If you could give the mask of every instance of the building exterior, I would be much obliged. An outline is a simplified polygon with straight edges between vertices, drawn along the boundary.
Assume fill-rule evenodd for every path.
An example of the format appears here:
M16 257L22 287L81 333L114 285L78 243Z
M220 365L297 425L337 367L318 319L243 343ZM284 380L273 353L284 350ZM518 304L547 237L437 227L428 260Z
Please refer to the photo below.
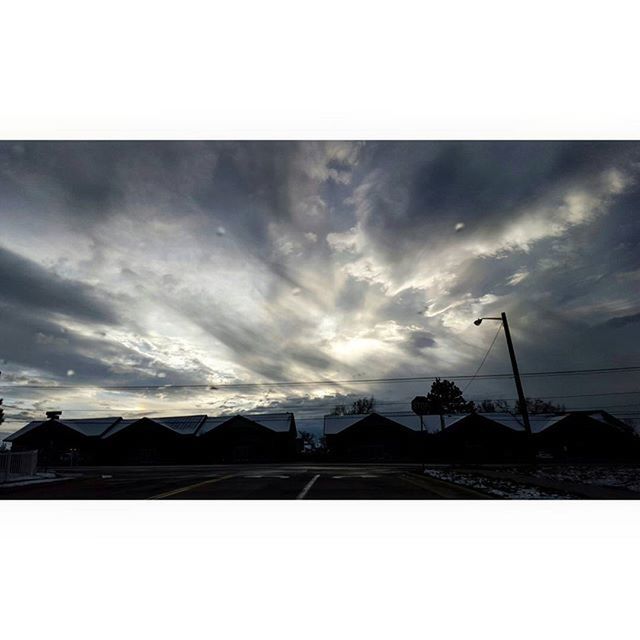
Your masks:
M397 416L386 416L376 413L371 413L366 415L324 416L324 435L326 440L329 456L334 460L371 461L389 461L418 460L421 452L421 445L425 442L421 439L419 418L415 415L405 414Z
M518 429L513 427L508 418L502 424L493 414L491 418L483 414L471 413L462 415L447 416L445 429L435 434L432 439L430 454L430 459L451 462L470 462L485 463L530 460L534 455L532 445L523 428Z
M541 459L564 461L636 461L640 459L640 439L631 427L604 411L531 416L532 436L528 436L518 418L507 414L426 415L421 418L411 413L324 416L324 434L327 447L327 459L341 461L392 461L464 463L520 462L533 460L536 455ZM209 417L203 414L126 420L119 417L68 419L53 411L47 420L32 421L5 439L15 451L37 450L39 466L94 464L161 464L275 462L294 460L299 453L295 418L292 413L261 414Z
M211 417L201 414L197 415L164 417L145 417L129 421L120 417L72 420L62 420L60 416L44 421L33 421L6 439L15 450L39 450L40 465L87 464L184 464L190 463L283 461L292 460L296 455L297 431L293 413L280 413Z
M535 436L537 448L542 455L555 460L592 461L611 461L638 460L640 456L640 440L632 428L605 411L577 411L553 417L547 422L542 430Z
M294 415L290 413L263 415L259 414L215 417L207 418L199 429L193 442L192 459L200 463L229 462L270 462L291 460L295 458L297 433Z
M122 421L121 417L112 417L89 419L64 419L59 415L46 420L36 420L29 423L4 440L10 442L14 451L38 450L38 464L42 466L84 464L92 464L98 461L101 435Z
M337 460L439 462L487 462L528 460L531 455L531 445L525 434L521 425L502 424L496 420L475 413L465 414L427 415L421 417L408 413L382 415L373 413L368 415L338 416L325 416L324 432L330 457Z
M178 464L190 462L192 454L192 441L196 433L207 417L206 415L192 415L155 418L144 417L136 420L122 420L114 425L101 436L100 461L107 464Z

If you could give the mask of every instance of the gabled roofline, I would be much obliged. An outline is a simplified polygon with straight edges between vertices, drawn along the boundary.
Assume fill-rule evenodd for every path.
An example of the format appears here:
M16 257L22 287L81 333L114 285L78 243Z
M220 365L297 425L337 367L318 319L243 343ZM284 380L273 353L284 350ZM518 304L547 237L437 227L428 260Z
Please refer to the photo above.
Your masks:
M38 429L47 424L58 424L86 438L100 438L114 426L122 421L122 417L108 416L116 421L107 426L105 430L101 434L93 435L88 435L74 425L73 422L62 420L59 417L55 418L50 418L40 421L32 421L4 439L7 442L12 442ZM21 433L25 428L34 423L37 422L29 430L24 433Z
M363 421L373 417L381 418L392 423L402 429L414 433L414 430L393 419L393 416L388 416L374 411L367 414L354 415L354 414L342 416L325 415L323 421L323 437L328 435L333 436L341 434L350 429L358 425ZM326 431L326 418L359 418L339 431L327 434Z
M222 427L232 420L238 418L248 421L273 433L288 433L293 435L297 435L297 429L295 421L295 415L291 412L283 412L278 414L238 414L227 416L208 416L202 422L194 435L202 437ZM288 417L290 422L288 431L277 431L257 420L262 417L274 420L278 417L283 418ZM206 424L207 420L221 420L221 422L204 433L203 430Z
M126 430L143 421L152 422L180 436L196 435L199 430L206 420L208 415L204 414L193 414L186 416L165 416L160 419L147 416L143 416L132 421L121 429L120 429L115 433L121 433ZM201 419L191 433L182 433L161 421L163 420L177 418L181 418L198 417ZM124 421L121 417L120 420L106 431L100 438L105 439L117 434L112 433L112 429L120 424Z

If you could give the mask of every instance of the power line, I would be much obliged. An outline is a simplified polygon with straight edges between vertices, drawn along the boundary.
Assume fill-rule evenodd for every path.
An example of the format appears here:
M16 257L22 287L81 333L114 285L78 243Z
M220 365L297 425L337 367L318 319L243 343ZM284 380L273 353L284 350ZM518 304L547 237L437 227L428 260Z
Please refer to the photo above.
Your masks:
M296 423L305 422L316 422L323 421L327 415L324 414L315 416L295 417ZM381 413L380 416L391 418L410 417L419 418L414 413ZM634 418L640 415L640 411L626 411L624 412L618 412L617 417L629 417ZM535 414L529 417L532 422L543 422L549 420L549 415L540 416ZM7 419L5 423L20 423L24 425L24 420ZM331 416L332 418L343 419L353 418L353 416L345 415L347 416ZM577 409L574 411L596 411L599 409ZM235 414L229 414L221 417L226 417L231 418ZM153 414L147 414L147 417L153 418ZM259 414L266 417L272 414ZM509 414L505 414L505 416L514 417ZM39 419L34 416L30 419ZM143 414L134 414L139 415L144 417ZM568 409L569 412L574 410ZM162 416L158 416L160 419Z
M287 410L296 409L301 411L306 410L319 409L333 407L338 398L331 400L327 400L321 403L309 404L287 404L272 406L255 405L251 410ZM535 396L542 400L580 398L586 398L608 396L640 394L640 390L633 391L609 392L583 394L542 396ZM122 408L104 407L79 407L63 409L65 413L90 412L119 412ZM411 401L410 399L400 401L382 400L376 401L376 406L383 406L402 405L409 406ZM3 405L7 408L19 411L34 411L33 408L9 404ZM518 398L503 398L486 398L487 400L494 401L500 400L507 401L514 401ZM640 402L633 405L606 405L610 407L634 406ZM232 410L234 407L217 407L221 410ZM196 407L196 409L207 410L214 407Z
M196 407L192 411L209 415L211 410L222 413L242 414L257 413L264 415L272 415L286 411L298 410L302 412L315 410L324 412L316 417L321 418L328 414L328 410L336 406L332 402L318 405L310 406L299 405L263 406L253 406L248 408L238 407ZM164 412L162 408L134 411L130 412L126 410L110 408L73 408L71 409L64 409L64 413L104 413L110 415L117 415L121 412L130 415L149 415ZM593 411L622 409L632 407L640 412L640 401L629 404L625 404L572 407L564 408L566 412L577 411ZM387 411L382 415L416 415L410 410L392 409ZM28 414L35 415L40 409L21 407L9 405L13 409ZM409 406L409 401L404 402L381 402L376 404L385 406L394 405L400 405ZM15 420L11 415L7 420Z
M468 388L476 378L495 344L499 334L503 327L503 323L500 322L498 329L489 347L476 371L471 378L467 383L462 391L463 396Z
M66 390L92 389L111 390L139 390L156 389L161 390L184 389L198 389L217 390L221 388L245 388L310 386L385 383L396 383L430 381L443 377L452 380L495 379L512 378L513 373L497 373L493 374L471 375L420 376L385 378L330 380L300 381L288 381L241 383L176 384L132 385L42 385L18 384L0 385L1 389ZM547 377L639 372L640 366L561 370L520 373L521 377Z

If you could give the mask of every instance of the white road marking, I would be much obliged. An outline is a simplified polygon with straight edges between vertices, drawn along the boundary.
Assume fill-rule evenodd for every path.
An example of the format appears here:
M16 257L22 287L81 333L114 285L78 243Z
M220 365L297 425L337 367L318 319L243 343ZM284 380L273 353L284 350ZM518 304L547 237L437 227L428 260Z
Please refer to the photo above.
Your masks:
M354 474L350 475L335 475L331 477L334 479L355 478L378 478L379 476L371 474Z
M291 477L287 475L246 475L242 478L249 479L254 479L269 478L288 479Z
M300 493L296 498L296 499L300 500L304 499L308 492L316 481L317 481L321 474L317 474L307 483Z

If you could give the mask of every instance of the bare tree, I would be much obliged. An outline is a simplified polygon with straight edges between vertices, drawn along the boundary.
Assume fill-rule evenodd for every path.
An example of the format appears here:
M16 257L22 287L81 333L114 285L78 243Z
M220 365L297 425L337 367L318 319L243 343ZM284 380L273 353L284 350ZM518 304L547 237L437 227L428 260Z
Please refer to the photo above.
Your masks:
M314 434L308 431L299 431L299 434L302 441L303 450L314 450L317 446L316 442L316 438Z
M497 411L496 404L493 400L486 399L481 401L477 408L478 412L483 413L493 413Z
M539 398L526 398L526 404L528 415L564 413L566 410L564 405L557 405ZM507 400L497 400L493 403L497 411L507 413L514 416L518 416L522 413L519 401L516 401L515 405L511 405Z
M375 408L375 399L372 395L369 399L366 397L357 399L353 402L351 407L347 407L346 405L336 405L330 414L338 416L347 415L358 415L372 413Z

